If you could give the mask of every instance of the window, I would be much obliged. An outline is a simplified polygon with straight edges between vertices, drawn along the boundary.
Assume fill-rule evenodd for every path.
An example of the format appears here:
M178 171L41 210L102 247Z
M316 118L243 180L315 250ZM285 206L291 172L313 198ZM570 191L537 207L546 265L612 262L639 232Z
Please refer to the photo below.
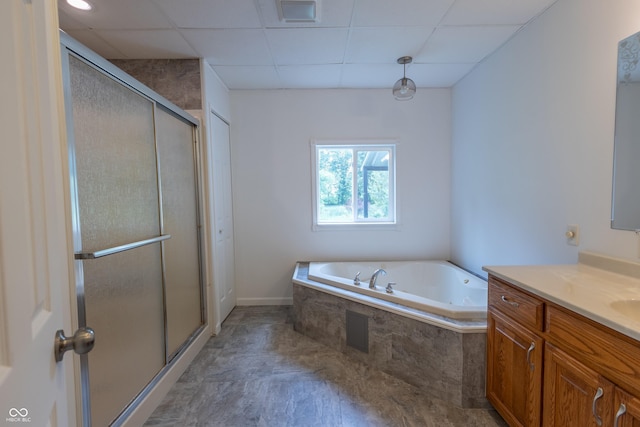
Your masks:
M330 144L312 143L312 151L314 174L314 226L353 224L396 224L395 200L395 144L389 141L371 142L364 144L352 144L348 142L334 142Z

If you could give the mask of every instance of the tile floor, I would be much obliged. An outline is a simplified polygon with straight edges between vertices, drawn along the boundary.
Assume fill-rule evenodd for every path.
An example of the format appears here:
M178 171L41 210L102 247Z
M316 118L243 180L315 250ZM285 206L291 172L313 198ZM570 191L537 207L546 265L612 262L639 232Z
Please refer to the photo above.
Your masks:
M311 426L399 426L470 427L507 426L494 410L461 409L425 395L415 387L375 369L369 367L293 331L290 306L262 306L258 307L237 307L223 323L222 332L210 340L148 420L144 426L215 426L234 427L257 426L273 427L288 426L296 427Z

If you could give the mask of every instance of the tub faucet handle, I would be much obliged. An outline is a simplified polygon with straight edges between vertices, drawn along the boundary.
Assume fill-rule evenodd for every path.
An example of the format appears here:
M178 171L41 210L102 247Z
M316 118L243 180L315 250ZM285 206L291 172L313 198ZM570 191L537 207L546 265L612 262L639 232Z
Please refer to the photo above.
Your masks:
M388 282L388 283L386 287L386 292L390 294L393 293L393 286L396 286L396 282Z
M361 281L360 280L360 272L357 272L353 281L353 284L357 286L359 286Z

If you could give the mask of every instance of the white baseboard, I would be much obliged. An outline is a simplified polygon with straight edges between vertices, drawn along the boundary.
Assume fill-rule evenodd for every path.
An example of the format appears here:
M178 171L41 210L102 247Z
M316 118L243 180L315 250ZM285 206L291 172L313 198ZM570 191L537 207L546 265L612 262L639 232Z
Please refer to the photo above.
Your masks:
M247 306L270 305L293 305L293 297L266 297L264 298L237 298L236 303L239 306Z

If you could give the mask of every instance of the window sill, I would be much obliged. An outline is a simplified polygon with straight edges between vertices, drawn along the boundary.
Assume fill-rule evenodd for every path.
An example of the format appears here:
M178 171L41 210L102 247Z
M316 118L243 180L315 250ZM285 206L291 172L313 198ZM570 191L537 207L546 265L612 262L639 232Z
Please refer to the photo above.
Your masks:
M312 224L312 231L354 231L365 230L370 231L374 230L379 231L396 231L400 229L400 225L398 223L386 222L378 222L374 223L334 223Z

